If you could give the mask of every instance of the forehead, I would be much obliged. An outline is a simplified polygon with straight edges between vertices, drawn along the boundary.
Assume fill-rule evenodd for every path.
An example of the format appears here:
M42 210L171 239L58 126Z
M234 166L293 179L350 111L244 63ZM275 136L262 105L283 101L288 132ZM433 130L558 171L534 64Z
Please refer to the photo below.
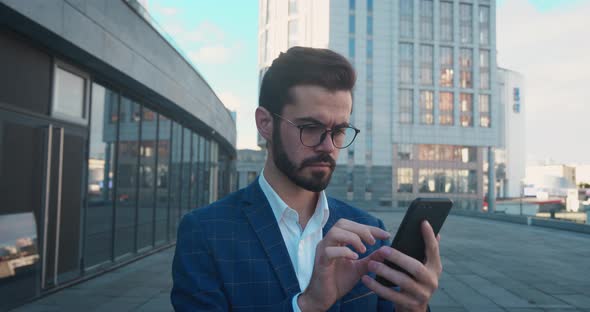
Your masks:
M292 117L310 117L326 123L335 122L348 122L352 109L352 99L351 92L347 90L331 91L319 86L310 86L304 85L291 88L290 93L293 103L284 106L283 114L288 114Z

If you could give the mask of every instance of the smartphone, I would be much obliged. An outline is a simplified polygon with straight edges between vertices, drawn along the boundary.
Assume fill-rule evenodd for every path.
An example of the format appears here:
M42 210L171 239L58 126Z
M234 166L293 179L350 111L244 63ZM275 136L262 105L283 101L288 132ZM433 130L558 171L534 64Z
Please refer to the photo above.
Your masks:
M447 198L416 198L410 205L400 225L392 243L391 247L401 252L414 258L423 263L425 259L425 243L422 234L421 225L424 220L427 220L433 228L435 236L438 234L453 205L452 201ZM395 270L403 272L411 276L408 272L392 262L385 260L384 263ZM376 280L385 286L389 287L396 286L388 280L378 275Z

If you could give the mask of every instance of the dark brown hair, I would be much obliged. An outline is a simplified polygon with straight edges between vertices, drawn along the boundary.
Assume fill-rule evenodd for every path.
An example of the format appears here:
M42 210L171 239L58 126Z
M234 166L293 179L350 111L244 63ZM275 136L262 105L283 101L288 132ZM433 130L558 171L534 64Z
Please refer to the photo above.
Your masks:
M326 49L320 49L305 47L292 47L273 61L272 65L268 69L263 78L261 85L259 97L259 106L263 107L272 113L281 114L284 106L288 103L293 103L293 99L290 93L290 89L295 86L302 85L311 85L323 87L330 91L337 91L348 90L352 92L356 79L356 74L350 62L343 56L333 51Z

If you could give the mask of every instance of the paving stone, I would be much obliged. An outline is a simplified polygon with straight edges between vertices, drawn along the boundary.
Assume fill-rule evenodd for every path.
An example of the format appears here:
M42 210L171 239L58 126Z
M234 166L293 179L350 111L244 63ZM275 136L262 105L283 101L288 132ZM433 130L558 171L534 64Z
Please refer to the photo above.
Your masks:
M579 308L590 309L590 297L582 295L557 295L558 298L574 306Z

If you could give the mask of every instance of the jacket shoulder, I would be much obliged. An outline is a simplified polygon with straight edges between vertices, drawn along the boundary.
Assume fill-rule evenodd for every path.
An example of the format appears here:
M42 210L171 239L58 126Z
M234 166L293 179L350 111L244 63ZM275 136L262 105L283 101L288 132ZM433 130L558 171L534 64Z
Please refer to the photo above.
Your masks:
M210 221L216 219L233 219L242 214L241 206L243 201L244 189L241 189L205 206L193 209L184 216L184 219L188 219L204 221Z
M366 211L334 198L330 197L329 196L328 201L330 209L330 213L336 213L338 216L338 218L343 218L359 223L368 225L375 226L383 227L383 222L379 219L372 215Z

